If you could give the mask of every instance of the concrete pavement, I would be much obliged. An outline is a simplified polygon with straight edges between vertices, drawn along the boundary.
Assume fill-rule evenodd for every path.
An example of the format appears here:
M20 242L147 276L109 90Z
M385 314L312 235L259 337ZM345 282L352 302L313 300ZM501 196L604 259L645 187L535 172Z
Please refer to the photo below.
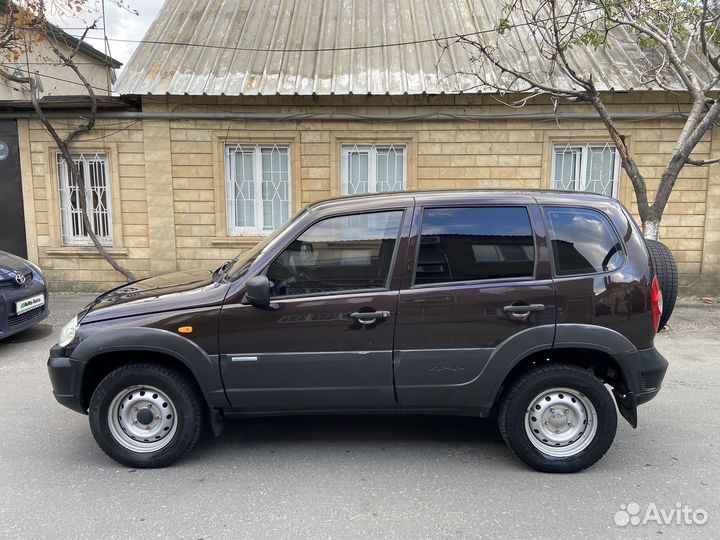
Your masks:
M467 418L419 417L304 417L248 420L231 423L219 440L206 434L195 449L177 465L163 470L135 470L121 467L104 455L94 443L85 417L61 407L53 400L45 366L47 350L55 342L57 331L90 297L58 294L51 299L52 315L43 325L0 343L0 538L415 538L720 538L720 417L717 397L720 386L720 306L683 301L671 322L672 329L657 338L657 345L672 363L660 397L639 409L640 427L635 431L621 420L614 446L598 464L584 473L568 476L541 474L526 467L505 447L493 422ZM642 518L650 502L668 513L679 504L706 511L710 519L705 525L615 525L614 515L630 502L638 502Z

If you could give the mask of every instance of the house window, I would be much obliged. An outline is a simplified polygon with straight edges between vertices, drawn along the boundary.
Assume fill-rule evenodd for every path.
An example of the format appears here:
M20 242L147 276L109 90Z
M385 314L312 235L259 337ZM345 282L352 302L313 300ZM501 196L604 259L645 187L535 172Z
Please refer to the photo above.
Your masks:
M401 191L405 190L407 186L407 145L342 145L342 187L344 195Z
M93 153L73 155L73 160L86 187L85 199L89 220L93 231L103 245L112 246L112 218L110 185L107 154ZM57 164L58 168L62 237L62 244L68 246L80 246L92 244L83 223L80 202L82 194L77 183L72 180L68 165L64 158L59 155Z
M553 189L592 192L617 197L620 161L616 148L611 144L564 144L553 146L553 162L552 183Z
M230 235L249 234L265 234L281 226L290 219L290 188L289 145L258 145L239 144L226 146L226 166L228 231Z

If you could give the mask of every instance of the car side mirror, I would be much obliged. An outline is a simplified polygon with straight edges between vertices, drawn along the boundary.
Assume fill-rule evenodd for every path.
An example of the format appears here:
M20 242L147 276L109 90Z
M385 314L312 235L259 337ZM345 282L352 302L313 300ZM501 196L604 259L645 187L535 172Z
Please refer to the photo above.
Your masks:
M251 305L259 308L266 309L271 308L270 297L270 284L268 278L262 274L249 279L246 284L246 291L241 303L247 305Z

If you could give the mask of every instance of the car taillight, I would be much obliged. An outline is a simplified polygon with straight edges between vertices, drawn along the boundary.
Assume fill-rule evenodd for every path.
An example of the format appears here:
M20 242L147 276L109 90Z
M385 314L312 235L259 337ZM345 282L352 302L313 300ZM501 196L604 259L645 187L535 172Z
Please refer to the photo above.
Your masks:
M660 330L659 326L659 322L662 315L663 307L663 298L658 279L655 276L652 281L652 310L653 322L656 333Z

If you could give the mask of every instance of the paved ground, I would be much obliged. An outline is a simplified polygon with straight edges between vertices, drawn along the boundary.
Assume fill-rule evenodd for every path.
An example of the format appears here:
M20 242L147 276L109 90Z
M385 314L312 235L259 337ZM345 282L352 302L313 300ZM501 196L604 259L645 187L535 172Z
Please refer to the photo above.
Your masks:
M123 468L106 458L93 441L86 418L61 407L52 398L45 367L46 351L54 342L58 328L80 308L88 297L58 295L52 301L53 314L47 323L0 344L0 538L8 538L326 538L637 538L720 538L720 417L717 398L720 385L720 306L686 302L676 311L670 331L657 338L658 347L672 362L664 390L657 399L640 409L640 428L634 431L622 421L610 453L592 469L577 475L560 476L535 473L513 457L506 448L492 422L460 418L327 417L253 420L231 424L219 440L207 435L185 460L166 470L141 471ZM710 521L702 526L672 525L616 526L613 519L621 504L639 503L642 516L650 503L669 513L679 503L706 510Z

